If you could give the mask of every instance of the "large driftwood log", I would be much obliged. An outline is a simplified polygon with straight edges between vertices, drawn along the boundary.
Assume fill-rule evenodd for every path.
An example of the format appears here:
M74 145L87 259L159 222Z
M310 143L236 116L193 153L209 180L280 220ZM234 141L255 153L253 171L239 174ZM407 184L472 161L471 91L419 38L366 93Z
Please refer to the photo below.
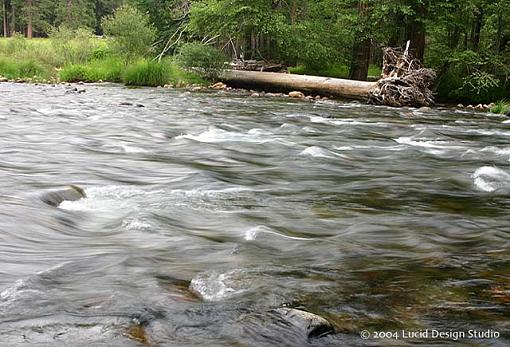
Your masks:
M251 88L259 88L268 91L286 91L297 90L305 92L309 94L361 100L368 100L372 89L376 87L376 82L367 82L333 78L313 76L278 73L249 71L233 70L225 70L220 77L220 80L234 87Z

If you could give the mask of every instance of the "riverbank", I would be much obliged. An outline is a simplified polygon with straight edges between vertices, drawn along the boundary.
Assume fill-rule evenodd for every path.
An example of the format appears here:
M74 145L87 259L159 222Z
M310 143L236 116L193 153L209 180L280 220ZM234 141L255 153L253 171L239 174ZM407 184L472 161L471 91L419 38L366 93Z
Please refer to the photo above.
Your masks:
M324 104L352 105L369 106L360 101L344 99L337 99L319 95L307 95L299 91L293 91L288 93L276 92L268 92L259 90L239 88L233 88L222 82L206 85L194 84L185 86L168 84L161 86L154 87L155 91L163 89L182 92L183 97L194 94L197 96L217 93L226 97L240 97L250 99L286 99L298 102ZM414 117L435 110L451 110L459 115L468 114L475 114L479 115L486 114L506 114L503 112L490 112L490 108L494 105L463 105L445 104L441 103L433 107L408 107L394 108L402 110L401 115L405 117ZM67 82L47 83L16 81L10 81L0 78L0 86L5 83L24 84L38 86L63 87L66 93L74 93L79 94L86 93L88 87L101 86L105 87L112 86L118 86L118 83L101 81L102 82ZM118 106L123 106L146 107L143 103L127 101L125 100L119 102Z

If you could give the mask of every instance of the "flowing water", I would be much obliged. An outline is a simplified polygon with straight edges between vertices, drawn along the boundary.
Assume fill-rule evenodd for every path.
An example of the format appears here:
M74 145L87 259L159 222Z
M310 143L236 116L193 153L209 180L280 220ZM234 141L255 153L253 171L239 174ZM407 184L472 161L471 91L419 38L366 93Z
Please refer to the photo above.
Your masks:
M510 123L503 117L438 108L433 110L395 109L329 101L312 103L275 98L256 98L224 93L194 93L162 89L129 89L119 86L77 86L83 93L75 92L74 87L0 84L0 346L307 346L450 344L453 339L360 339L360 331L476 331L498 332L499 338L464 340L461 344L501 346L510 344ZM287 324L274 312L285 305L321 315L335 326L335 334L307 339L297 327ZM51 207L41 202L41 193L72 183L85 189L88 198Z

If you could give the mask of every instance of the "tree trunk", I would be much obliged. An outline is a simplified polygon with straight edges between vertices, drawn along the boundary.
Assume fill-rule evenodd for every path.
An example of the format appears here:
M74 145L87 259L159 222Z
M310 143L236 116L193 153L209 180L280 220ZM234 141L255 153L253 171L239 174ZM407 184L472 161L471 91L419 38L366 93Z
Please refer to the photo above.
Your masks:
M367 37L365 32L362 30L357 32L353 47L353 56L350 67L349 74L349 79L364 81L367 80L370 57L371 45L371 40ZM361 22L366 23L368 15L368 3L364 1L358 1L358 11Z
M297 20L297 7L296 0L292 0L290 6L291 6L290 11L290 17L291 25L292 25L296 24Z
M367 38L363 38L358 36L359 39L355 41L353 49L353 58L351 62L349 73L349 79L357 80L362 81L366 81L368 76L369 63L370 59L371 47L371 41Z
M475 18L473 24L471 42L471 46L474 51L478 51L479 47L480 39L480 35L483 22L484 12L483 8L478 7L475 11Z
M8 37L9 35L9 29L7 13L8 9L6 4L7 0L3 0L3 33L4 37Z
M15 33L16 33L16 15L15 8L11 3L11 35Z
M316 95L331 96L363 100L367 100L372 89L376 87L376 82L355 81L351 80L324 77L265 72L234 70L225 70L220 77L220 80L226 82L231 86L247 88L260 88L266 91L289 91L298 90Z
M496 54L499 54L501 51L501 46L503 31L503 15L500 11L497 16L497 30L495 43L494 50Z
M73 17L72 14L73 1L71 0L67 0L67 20L68 24L71 24L72 22Z
M423 62L424 61L425 43L425 38L426 30L424 20L426 16L427 12L427 8L425 4L421 4L414 7L415 14L413 18L408 21L406 31L407 33L405 41L411 41L410 49L413 54L413 57L418 59Z
M33 35L32 18L33 4L33 0L27 0L27 12L28 10L27 17L27 34L26 34L28 39L32 39Z

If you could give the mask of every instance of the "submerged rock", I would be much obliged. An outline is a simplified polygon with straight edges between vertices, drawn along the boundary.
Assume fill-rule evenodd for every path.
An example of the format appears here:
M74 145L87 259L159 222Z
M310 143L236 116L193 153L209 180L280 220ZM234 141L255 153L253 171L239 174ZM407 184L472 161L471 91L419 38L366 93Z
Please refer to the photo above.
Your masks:
M130 326L125 334L128 338L132 339L144 345L148 345L149 343L146 332L144 326L136 324L131 326Z
M321 337L333 333L334 329L330 322L324 318L315 314L305 311L292 308L279 308L274 311L280 314L283 319L294 326L298 328L305 333L308 338Z
M79 200L86 197L86 195L83 189L75 185L71 185L61 189L49 191L41 195L40 200L48 205L57 207L59 205L64 201L74 201Z

